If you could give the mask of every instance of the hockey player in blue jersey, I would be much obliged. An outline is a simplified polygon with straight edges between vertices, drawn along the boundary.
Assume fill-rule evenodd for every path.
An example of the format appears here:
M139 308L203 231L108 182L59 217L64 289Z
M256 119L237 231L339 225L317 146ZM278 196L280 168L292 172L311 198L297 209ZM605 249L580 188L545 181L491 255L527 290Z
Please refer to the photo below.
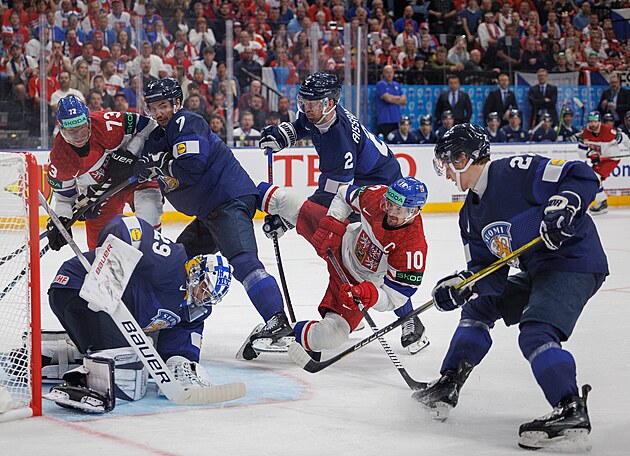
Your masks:
M557 139L558 142L577 142L580 130L572 125L573 121L573 116L574 114L571 108L566 107L564 111L562 116L561 123Z
M129 309L143 330L153 338L156 349L181 383L185 386L197 385L206 386L210 384L208 373L199 364L201 344L205 320L210 315L213 305L219 303L231 285L231 270L228 261L220 255L202 255L189 259L183 246L164 237L149 224L140 218L117 215L100 231L97 245L102 246L109 233L141 251L143 255L135 268L121 299ZM129 401L141 399L145 393L147 385L147 372L137 356L108 314L91 310L88 303L78 295L87 273L78 258L74 257L62 264L48 291L50 307L81 354L85 356L84 365L68 372L64 377L67 383L53 387L49 395L43 396L63 405L88 411L110 411L117 400ZM85 385L99 385L99 379L105 386L101 390L87 389ZM92 369L96 364L111 364L111 369ZM93 250L84 254L90 263L96 258ZM86 379L87 375L103 377ZM116 390L115 398L108 394ZM115 389L110 380L115 382Z
M341 93L341 85L336 75L323 72L318 72L307 77L300 87L297 99L299 111L297 119L292 123L284 122L277 126L267 126L262 130L259 147L265 151L269 148L273 153L292 146L299 140L310 138L319 157L319 169L321 173L318 180L318 187L315 191L301 207L296 226L297 232L306 238L310 239L327 213L329 207L340 186L346 184L353 184L357 186L389 185L402 177L400 165L389 147L363 126L355 116L339 104ZM290 228L278 216L267 219L265 232L269 237L273 231L281 235ZM403 347L421 339L423 328L409 328L409 332L403 335ZM399 317L413 310L411 302L395 310Z
M425 114L420 119L420 128L416 131L416 135L418 139L418 144L435 144L437 140L437 136L433 131L433 119L431 114Z
M484 130L488 136L490 143L502 143L506 142L506 137L504 131L500 127L500 120L499 116L497 112L490 112L486 120L487 121L487 125Z
M399 123L399 128L389 133L385 139L387 144L419 144L418 139L415 132L411 130L411 121L408 116L401 116Z
M517 109L511 109L508 116L509 117L508 124L501 127L501 131L505 134L506 142L526 142L529 138L522 126L522 119L521 112Z
M140 182L157 178L168 201L179 211L187 215L196 217L178 237L177 242L184 244L188 257L220 251L231 262L235 279L242 283L251 301L266 323L261 332L251 336L272 344L286 345L294 340L293 333L283 309L283 300L275 278L268 274L258 257L252 219L255 214L258 191L252 180L222 140L211 131L207 122L200 116L182 108L182 88L173 78L165 78L149 83L145 92L145 100L149 113L159 125L147 139L143 153L136 165L135 173Z
M449 129L453 127L454 123L454 116L451 110L447 110L442 113L441 118L441 126L437 129L436 134L436 138L441 138Z
M555 129L553 128L551 115L545 112L541 117L542 124L536 131L532 133L532 142L556 142L557 136Z
M441 279L432 291L435 306L444 312L462 307L459 323L442 364L440 378L413 396L443 420L457 403L460 390L473 368L481 362L491 347L491 330L500 318L508 325L519 324L518 344L547 400L554 409L551 414L521 425L519 446L532 449L552 446L555 441L585 438L591 428L585 399L591 386L584 385L580 396L576 379L576 366L573 356L560 345L570 337L583 308L603 283L608 272L607 260L594 223L586 212L599 187L599 181L588 165L580 161L554 160L536 155L513 156L491 161L488 138L481 127L469 124L455 126L435 146L435 162L438 173L455 182L459 190L468 192L460 214L459 225L467 261L467 269ZM454 288L465 279L540 235L544 243L523 253L512 265L522 271L508 277L509 268L503 268L461 291Z

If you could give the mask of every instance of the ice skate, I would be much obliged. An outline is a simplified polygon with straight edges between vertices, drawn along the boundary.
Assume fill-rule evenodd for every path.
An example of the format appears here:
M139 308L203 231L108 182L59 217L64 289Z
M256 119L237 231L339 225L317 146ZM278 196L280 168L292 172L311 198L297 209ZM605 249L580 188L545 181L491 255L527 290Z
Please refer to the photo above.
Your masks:
M414 392L412 397L428 409L436 420L443 421L447 419L450 412L457 404L461 388L472 370L474 365L467 360L460 360L458 366L457 370L449 370L444 373L441 378L429 384L428 388Z
M261 323L254 327L254 328L248 335L236 354L236 359L243 360L252 360L258 357L258 353L253 348L250 340L253 335L259 332L263 329L264 325Z
M261 330L251 335L250 340L252 346L257 352L276 351L286 352L289 344L295 341L295 335L292 328L289 324L286 315L282 312L278 312L269 319Z
M593 206L590 207L588 211L592 215L601 215L607 213L608 207L607 200L598 203Z
M402 325L401 345L408 350L410 354L414 355L429 345L430 341L426 335L426 329L418 317L416 316L411 319L406 320Z
M519 447L527 449L536 450L544 448L561 447L566 449L587 451L591 448L586 439L591 430L591 426L586 403L588 394L591 389L590 385L583 385L582 390L582 396L572 396L562 399L552 412L546 415L520 426L519 431Z

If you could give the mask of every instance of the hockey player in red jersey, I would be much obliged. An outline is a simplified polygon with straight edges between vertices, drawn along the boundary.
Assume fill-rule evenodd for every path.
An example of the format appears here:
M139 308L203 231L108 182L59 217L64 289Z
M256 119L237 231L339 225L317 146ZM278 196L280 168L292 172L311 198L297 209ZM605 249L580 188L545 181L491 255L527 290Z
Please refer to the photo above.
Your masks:
M406 304L421 283L426 261L427 249L420 212L427 199L426 185L412 177L407 177L398 180L388 187L384 185L361 187L350 185L340 187L318 229L314 232L301 233L299 223L297 229L313 246L319 255L325 257L329 247L345 269L352 285L344 285L332 265L328 265L330 277L328 287L318 308L323 319L319 321L299 321L295 326L296 341L316 356L321 350L334 348L346 341L363 317L354 302L354 297L361 299L365 307L383 311L394 310ZM268 183L260 183L262 209L271 214L278 214L290 223L295 223L303 206L304 200ZM422 328L422 338L416 342L418 350L429 344L419 318L414 317L413 324ZM351 213L360 214L360 222L347 224L346 220Z
M85 104L77 97L71 95L60 100L57 111L57 116L60 132L55 139L50 155L48 171L48 182L53 191L55 210L64 223L71 219L74 213L84 205L93 203L100 190L118 185L133 175L134 163L142 149L145 139L157 125L153 119L133 113L109 112L89 112ZM162 207L162 197L157 182L152 181L140 184L133 184L112 196L103 204L96 205L85 213L88 249L95 249L100 230L114 215L121 214L127 202L137 215L157 228L161 225ZM66 242L50 219L47 225L47 235L50 248L58 251Z
M601 114L597 111L591 111L588 116L588 124L578 138L579 142L578 146L581 157L590 159L593 170L600 178L601 184L600 188L595 198L596 204L588 210L593 215L606 214L608 206L607 201L607 196L603 187L603 182L612 172L621 160L614 158L620 156L619 144L623 144L630 151L630 139L621 131L606 125L602 125L601 118Z

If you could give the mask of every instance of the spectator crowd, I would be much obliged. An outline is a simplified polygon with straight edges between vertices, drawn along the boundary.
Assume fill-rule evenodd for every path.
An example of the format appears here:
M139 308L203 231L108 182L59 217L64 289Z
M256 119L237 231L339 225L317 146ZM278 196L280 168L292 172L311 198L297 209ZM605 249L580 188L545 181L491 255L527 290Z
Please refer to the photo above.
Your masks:
M234 96L234 136L243 145L253 144L263 126L295 119L289 99L282 97L270 103L268 86L262 82L263 68L273 68L276 84L299 84L316 69L334 72L343 80L347 66L357 67L357 49L365 49L368 84L377 84L379 112L385 115L376 123L385 138L405 125L398 111L407 101L395 85L443 84L449 88L436 101L437 110L420 118L419 136L430 115L434 134L451 121L458 123L469 121L472 107L460 84L498 84L484 108L484 120L501 130L522 119L523 107L518 107L509 86L515 70L536 73L540 84L529 89L530 125L546 132L548 115L557 137L570 112L556 113L553 85L545 83L549 73L602 71L611 82L607 97L599 101L602 114L610 114L616 126L623 126L629 102L627 92L611 74L629 69L628 42L616 38L609 1L547 0L263 0L11 0L2 2L2 45L0 49L0 86L2 103L11 103L12 119L36 119L32 123L37 128L42 88L46 86L46 100L53 113L60 98L73 93L85 100L90 110L142 110L142 90L150 81L167 76L176 78L183 88L186 108L202 115L217 134L226 138L226 98ZM228 81L226 63L226 20L233 20L234 77ZM356 46L358 29L364 30L365 46ZM40 81L40 66L45 65L46 81ZM630 6L630 1L623 0L613 6ZM45 62L39 61L44 42Z

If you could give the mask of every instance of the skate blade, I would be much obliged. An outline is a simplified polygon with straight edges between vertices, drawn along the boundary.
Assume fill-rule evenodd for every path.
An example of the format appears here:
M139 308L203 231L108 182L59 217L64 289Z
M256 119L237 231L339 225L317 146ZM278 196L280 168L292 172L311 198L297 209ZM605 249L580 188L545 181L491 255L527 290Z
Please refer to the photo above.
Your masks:
M429 346L430 342L427 337L422 337L421 339L413 343L406 347L408 351L411 355L414 355L422 350L428 346Z
M261 331L264 326L265 325L261 323L254 327L254 328L249 334L246 338L244 342L239 349L235 355L236 359L241 360L251 360L243 356L243 354L246 351L247 347L250 343L250 338L253 334L258 332Z
M545 431L536 431L524 432L520 437L518 445L523 449L534 450L544 449L556 452L587 452L591 450L591 446L588 440L589 431L585 429L567 429L557 436L550 439Z
M453 406L447 403L439 401L431 404L425 404L419 394L424 390L420 390L418 393L414 393L412 397L421 404L421 405L428 413L432 418L437 421L444 422L449 416L450 412L453 408Z
M295 342L295 336L288 336L280 339L274 343L272 343L272 339L266 338L258 339L252 342L251 344L253 348L256 352L263 353L285 353L288 351L288 347L291 343Z
M607 213L608 211L607 207L606 209L597 210L589 209L588 213L593 216L602 215Z

